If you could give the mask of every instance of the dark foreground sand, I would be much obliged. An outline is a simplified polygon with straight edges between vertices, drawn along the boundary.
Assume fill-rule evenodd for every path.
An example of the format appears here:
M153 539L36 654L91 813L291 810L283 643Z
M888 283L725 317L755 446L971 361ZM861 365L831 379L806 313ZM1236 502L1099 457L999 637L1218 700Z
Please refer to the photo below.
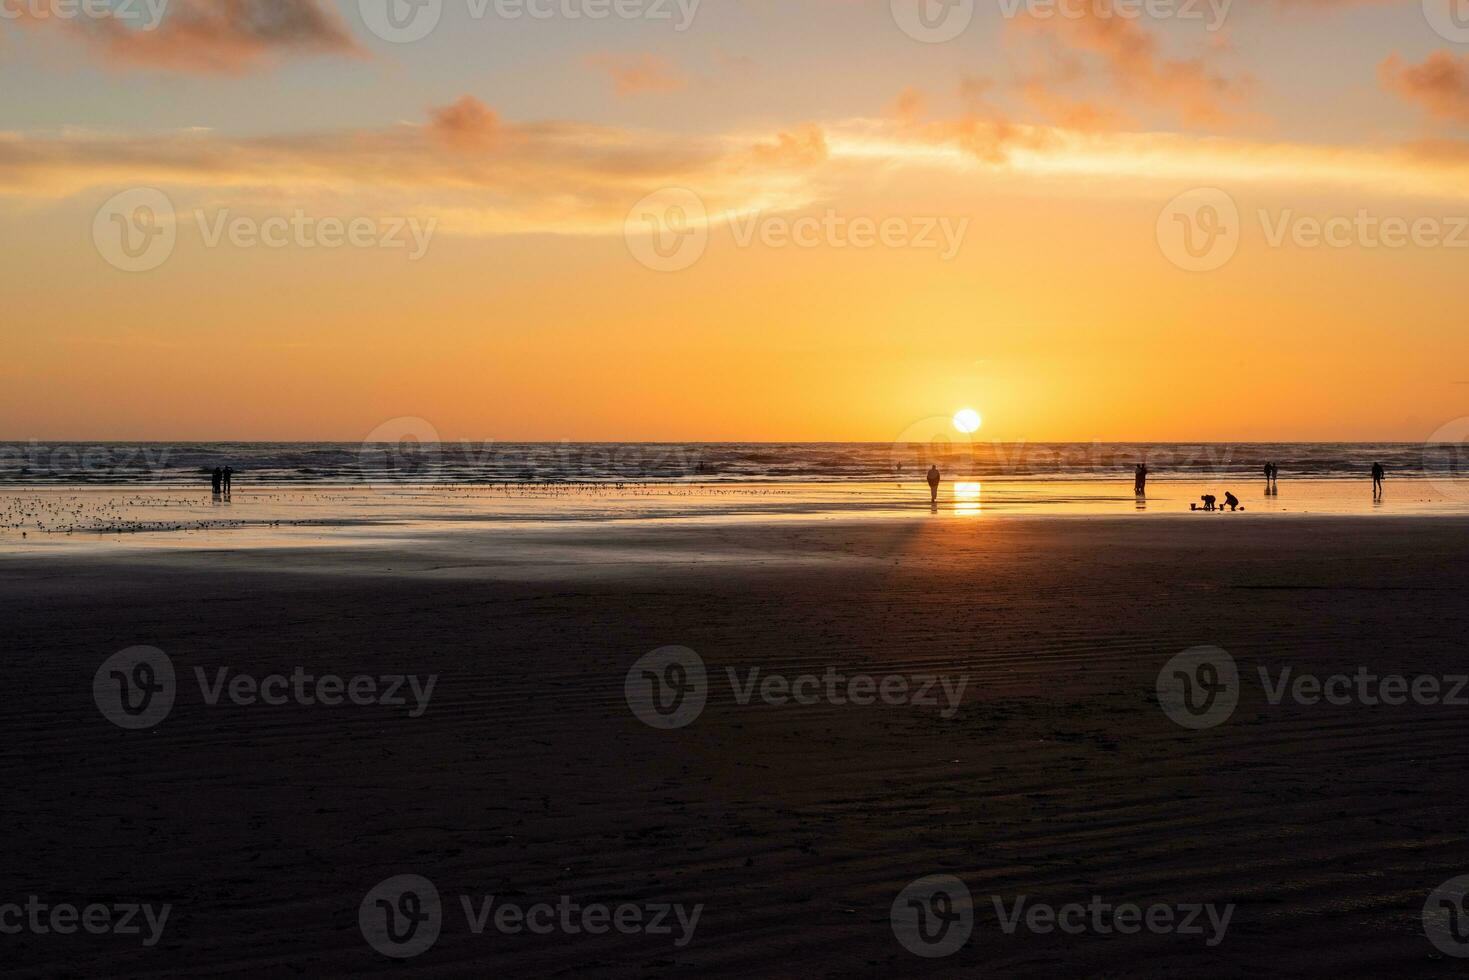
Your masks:
M0 559L5 685L0 901L172 903L162 939L21 934L0 936L7 975L814 976L1454 975L1466 968L1425 939L1419 915L1430 890L1469 869L1469 707L1268 705L1254 670L1455 674L1469 670L1469 521L1458 519L1193 520L1183 517L558 528L373 548L198 553L164 550L133 557L11 556ZM953 719L928 706L738 706L723 668L968 675L964 704ZM204 705L191 668L288 673L299 664L312 674L440 674L430 708ZM679 949L670 936L471 934L458 904L461 894L517 903L703 903L694 941ZM1210 949L1201 936L1002 933L988 896L1049 902L1236 903L1225 941ZM623 677L638 656L669 643L696 649L714 674L709 707L689 728L659 732L637 721L623 700ZM92 675L110 653L138 643L165 649L181 672L177 705L154 731L125 731L104 720L91 698ZM1170 656L1201 643L1229 650L1247 677L1239 710L1220 728L1187 732L1159 710L1154 679ZM972 940L950 958L922 960L899 946L888 921L891 902L909 881L939 872L963 878L979 906ZM447 906L437 945L405 963L375 953L358 929L358 903L379 880L406 872L432 879Z

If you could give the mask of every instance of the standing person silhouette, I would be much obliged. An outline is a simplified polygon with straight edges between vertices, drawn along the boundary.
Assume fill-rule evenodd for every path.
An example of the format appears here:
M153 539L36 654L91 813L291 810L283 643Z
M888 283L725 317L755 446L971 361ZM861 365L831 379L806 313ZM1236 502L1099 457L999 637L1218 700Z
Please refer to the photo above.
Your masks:
M931 504L937 504L937 498L938 488L941 481L941 474L935 463L929 467L926 478L931 492Z
M232 488L232 475L234 471L231 467L226 466L223 471L223 489L226 496L230 495Z
M1380 462L1373 462L1371 470L1373 485L1374 498L1380 497L1383 490L1383 483L1385 475L1385 470Z
M1145 463L1138 463L1135 468L1135 493L1141 495L1146 494L1146 484L1149 471Z
M223 470L219 467L215 467L211 475L211 480L212 492L215 497L219 496L221 492L223 483Z

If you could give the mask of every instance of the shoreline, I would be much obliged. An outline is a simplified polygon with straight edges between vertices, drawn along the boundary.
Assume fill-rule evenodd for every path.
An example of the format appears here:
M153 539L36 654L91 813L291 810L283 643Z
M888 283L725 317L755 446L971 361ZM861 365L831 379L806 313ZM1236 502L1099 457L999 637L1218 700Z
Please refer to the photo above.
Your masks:
M796 487L860 487L876 485L926 486L921 476L906 478L882 478L870 475L839 479L824 475L803 478L786 475L759 477L740 475L721 480L702 473L699 477L628 479L579 479L455 481L425 482L362 479L335 481L315 479L248 481L249 471L235 470L241 487L264 491L316 489L343 491L371 489L378 485L397 490L495 490L575 488L719 488L787 486ZM1120 470L1101 476L1088 476L1083 473L1030 474L983 473L958 475L945 471L944 486L965 482L995 484L1125 486L1130 475ZM57 489L125 491L139 489L185 492L210 489L207 471L190 480L108 482L104 481L38 482L0 480L0 491ZM1256 472L1229 472L1213 477L1191 474L1149 474L1148 485L1194 484L1210 479L1239 484L1260 484L1263 478ZM1294 474L1282 482L1285 486L1317 483L1348 484L1371 483L1367 474ZM1429 483L1469 484L1469 475L1454 477L1416 472L1390 474L1389 481L1407 484Z
M257 487L241 483L230 496L213 497L206 488L158 490L80 486L0 489L0 552L33 550L47 542L81 543L126 537L199 546L199 539L224 547L252 548L281 543L349 543L353 537L429 537L440 534L474 536L487 531L562 525L589 527L668 523L702 523L733 528L831 521L836 523L986 521L1027 517L1074 519L1204 517L1239 522L1333 516L1354 519L1377 517L1440 519L1469 516L1469 481L1423 480L1390 481L1381 498L1374 498L1366 481L1300 480L1282 484L1277 493L1265 493L1261 484L1227 481L1157 480L1142 497L1120 483L1093 481L988 482L960 481L942 484L937 505L929 504L927 488L911 483L823 483L587 485L571 484L383 488ZM1239 512L1190 510L1204 492L1217 494L1232 486L1242 499Z

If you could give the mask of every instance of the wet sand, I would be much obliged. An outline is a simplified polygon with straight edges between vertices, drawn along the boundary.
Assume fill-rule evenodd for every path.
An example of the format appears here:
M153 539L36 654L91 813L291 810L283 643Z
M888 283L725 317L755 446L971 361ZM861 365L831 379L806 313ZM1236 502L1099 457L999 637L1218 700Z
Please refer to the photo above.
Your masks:
M736 523L824 519L974 519L1015 516L1141 516L1191 519L1223 516L1190 510L1206 492L1223 501L1225 490L1236 491L1242 507L1231 519L1321 516L1469 516L1469 479L1392 479L1382 497L1375 496L1366 480L1294 479L1267 494L1261 481L1216 477L1208 480L1154 479L1140 496L1125 481L995 479L945 482L932 509L924 483L797 482L516 484L432 486L405 485L242 485L229 497L213 497L199 486L95 486L39 487L0 486L0 552L46 548L145 547L238 548L352 545L372 537L406 539L450 531L469 533L488 524L537 527L548 523L612 523L697 520Z
M0 562L6 641L4 901L168 901L175 908L156 947L115 936L4 935L10 976L343 974L684 976L1105 975L1446 975L1463 971L1425 938L1419 912L1432 889L1469 868L1461 755L1469 707L1268 704L1255 670L1449 674L1465 670L1469 519L1032 517L997 520L811 519L494 526L281 548L221 535L186 546L4 550ZM1235 903L1228 934L1214 948L1193 936L1002 933L989 896L1047 902ZM420 718L397 706L206 705L192 669L288 674L298 665L317 675L438 674L434 697ZM472 934L459 908L459 895L519 902L703 904L692 942L651 935ZM966 676L958 712L914 705L738 704L724 670ZM358 927L358 904L378 881L407 872L433 880L446 904L437 944L405 965L371 950ZM1239 708L1219 727L1191 732L1169 721L1154 694L1158 672L1175 653L1204 643L1229 651L1245 676ZM92 699L92 675L113 652L142 643L165 650L180 672L173 711L155 728L128 732L106 721ZM974 935L960 952L932 961L909 954L893 935L888 909L907 883L933 873L961 877L977 901ZM712 675L708 706L688 728L662 732L640 722L624 699L624 676L640 656L671 643L697 650Z

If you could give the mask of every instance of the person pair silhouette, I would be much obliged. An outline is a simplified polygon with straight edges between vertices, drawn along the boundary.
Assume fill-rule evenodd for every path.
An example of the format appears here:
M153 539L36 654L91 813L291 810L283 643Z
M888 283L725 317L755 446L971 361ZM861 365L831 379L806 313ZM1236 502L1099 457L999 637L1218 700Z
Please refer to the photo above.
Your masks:
M1239 499L1231 492L1225 491L1223 503L1218 502L1218 498L1211 494L1204 494L1200 498L1204 505L1201 510L1208 511L1223 511L1227 506L1230 511L1241 509ZM1191 509L1198 509L1196 505L1191 504Z

